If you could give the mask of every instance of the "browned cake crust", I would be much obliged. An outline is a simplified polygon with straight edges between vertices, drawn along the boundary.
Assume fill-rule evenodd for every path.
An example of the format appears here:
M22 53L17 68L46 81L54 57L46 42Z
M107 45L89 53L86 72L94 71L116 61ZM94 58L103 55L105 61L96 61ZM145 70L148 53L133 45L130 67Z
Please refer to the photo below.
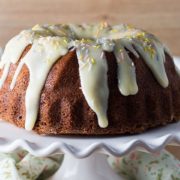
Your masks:
M112 53L106 53L107 60L109 68L108 75L108 83L110 91L108 111L109 126L103 129L98 126L96 114L91 109L88 105L81 90L78 68L78 62L75 51L72 51L57 61L51 70L49 74L41 95L39 112L37 121L34 130L40 134L58 135L62 134L87 135L116 135L128 133L140 133L150 128L177 121L180 117L180 78L175 71L174 63L171 58L167 55L165 65L166 70L170 84L167 88L162 88L152 74L152 73L141 58L137 58L130 54L134 62L136 67L137 81L139 89L138 93L136 95L126 96L121 95L118 89L117 82L117 67L115 58ZM25 121L25 94L29 79L29 73L25 64L18 78L15 88L11 91L9 87L17 65L11 65L8 77L3 87L0 91L0 119L8 120L19 127L24 127ZM29 50L30 46L24 51L23 55ZM3 73L0 70L0 75Z

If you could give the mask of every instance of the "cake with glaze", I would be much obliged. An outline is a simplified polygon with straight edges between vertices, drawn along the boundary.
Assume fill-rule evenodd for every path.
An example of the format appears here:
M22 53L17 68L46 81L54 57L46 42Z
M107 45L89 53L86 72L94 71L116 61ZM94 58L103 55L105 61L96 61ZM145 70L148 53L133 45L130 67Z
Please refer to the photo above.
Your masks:
M0 118L27 130L33 130L39 134L52 135L114 135L139 133L151 128L165 125L180 120L180 77L176 69L169 51L155 36L145 31L126 25L117 25L111 26L105 23L92 25L84 24L80 25L70 24L46 25L36 25L32 29L24 30L10 40L5 47L0 63Z

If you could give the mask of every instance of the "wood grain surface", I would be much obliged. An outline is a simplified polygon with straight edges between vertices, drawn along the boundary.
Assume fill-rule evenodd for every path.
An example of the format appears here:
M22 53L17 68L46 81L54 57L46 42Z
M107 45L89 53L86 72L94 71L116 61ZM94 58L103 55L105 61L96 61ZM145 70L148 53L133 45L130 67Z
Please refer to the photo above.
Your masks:
M166 43L175 55L180 55L180 0L0 0L0 45L3 46L7 40L22 29L30 27L35 24L40 23L49 23L72 22L80 23L83 22L99 22L105 20L111 23L119 23L123 22L131 24L148 30L160 37L161 40Z
M171 50L174 55L180 55L180 0L0 0L0 46L4 46L9 39L16 34L21 30L32 26L36 24L49 23L58 23L73 22L77 23L88 22L97 22L106 21L111 24L122 23L128 23L147 30L157 35ZM169 149L173 152L180 158L180 148L175 148L170 147Z

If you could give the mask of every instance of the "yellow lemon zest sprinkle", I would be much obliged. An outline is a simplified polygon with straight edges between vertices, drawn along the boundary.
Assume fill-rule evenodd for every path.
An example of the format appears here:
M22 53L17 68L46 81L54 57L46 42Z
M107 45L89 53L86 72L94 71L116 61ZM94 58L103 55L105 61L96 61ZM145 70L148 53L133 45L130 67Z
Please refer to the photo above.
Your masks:
M125 27L128 27L126 28L130 30L133 29L135 28L131 25L129 24Z
M93 64L97 63L96 62L94 58L91 58L92 65Z
M100 48L100 45L94 45L93 47L97 49Z
M144 49L144 51L149 53L152 59L154 56L156 51L155 50L155 49L150 46L145 46Z
M121 48L120 47L119 52L123 52L123 49Z
M82 61L83 60L83 56L84 55L80 54L79 59L80 60Z
M127 35L126 38L130 40L132 39L132 35Z
M36 30L41 27L39 24L37 24L31 28L33 29L31 30Z
M63 35L66 35L66 33L62 30L59 30L57 31Z
M68 41L65 39L62 41L66 44L68 44Z
M119 32L118 31L118 29L111 29L110 32L115 33Z

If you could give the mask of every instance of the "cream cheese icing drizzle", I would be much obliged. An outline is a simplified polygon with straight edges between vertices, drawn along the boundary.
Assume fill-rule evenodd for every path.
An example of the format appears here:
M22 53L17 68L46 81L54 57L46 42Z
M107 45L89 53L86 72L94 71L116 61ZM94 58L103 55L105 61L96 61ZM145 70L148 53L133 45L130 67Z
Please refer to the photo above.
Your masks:
M25 101L26 109L26 117L25 128L28 130L32 130L36 121L38 112L39 100L41 92L48 74L52 66L58 58L66 54L67 52L67 41L65 38L55 37L41 37L39 40L34 42L31 49L30 49L28 53L20 62L16 71L10 87L12 89L14 88L17 77L20 72L23 65L26 64L29 70L30 74L30 79L29 84L27 88Z
M25 37L22 31L21 33L10 40L8 44L7 44L3 54L1 58L0 65L0 69L4 69L3 73L0 79L0 87L1 89L8 75L9 70L10 66L11 63L16 64L19 59L21 55L24 50L25 47L29 44L32 39L32 38L31 34L27 33Z
M134 43L134 45L139 53L143 58L148 67L149 67L157 80L160 84L160 85L164 87L164 88L168 86L169 82L167 77L164 65L165 60L164 47L158 42L152 42L154 46L154 49L152 53L147 53L145 52L149 50L145 48L144 48L139 44L138 43Z
M76 53L77 51L77 55L79 66L79 71L82 90L83 93L87 101L87 102L91 108L96 114L98 118L98 122L100 127L104 128L108 126L107 110L109 91L108 86L107 73L108 69L106 59L104 55L103 49L100 46L88 44L82 45L80 44L77 48Z
M79 65L79 72L82 91L89 106L95 112L97 116L99 126L103 128L108 127L108 120L107 115L109 91L107 79L107 74L108 68L106 59L103 51L108 51L114 53L117 61L118 70L117 74L119 91L124 96L138 94L138 87L136 79L136 69L133 61L128 54L128 51L138 58L141 56L154 75L160 85L164 88L168 86L168 79L166 74L164 65L165 59L165 53L169 53L165 47L158 41L156 37L144 31L124 25L109 26L106 22L101 24L91 25L84 24L80 25L70 24L46 25L36 25L31 29L22 31L21 33L10 40L6 46L0 62L0 69L4 69L0 79L0 87L1 89L8 75L10 65L17 63L26 47L31 44L32 46L25 56L21 59L19 63L10 86L11 91L15 86L16 80L24 64L28 67L30 75L30 80L27 88L25 100L26 110L26 115L25 128L28 130L32 130L37 118L40 96L43 87L50 69L57 60L68 52L70 47L75 47Z
M133 95L137 93L138 92L138 88L136 80L135 66L133 62L130 58L128 54L124 48L121 44L120 40L119 39L117 43L116 41L116 45L114 51L115 56L117 60L118 70L118 86L121 93L122 94L126 96L131 95Z

